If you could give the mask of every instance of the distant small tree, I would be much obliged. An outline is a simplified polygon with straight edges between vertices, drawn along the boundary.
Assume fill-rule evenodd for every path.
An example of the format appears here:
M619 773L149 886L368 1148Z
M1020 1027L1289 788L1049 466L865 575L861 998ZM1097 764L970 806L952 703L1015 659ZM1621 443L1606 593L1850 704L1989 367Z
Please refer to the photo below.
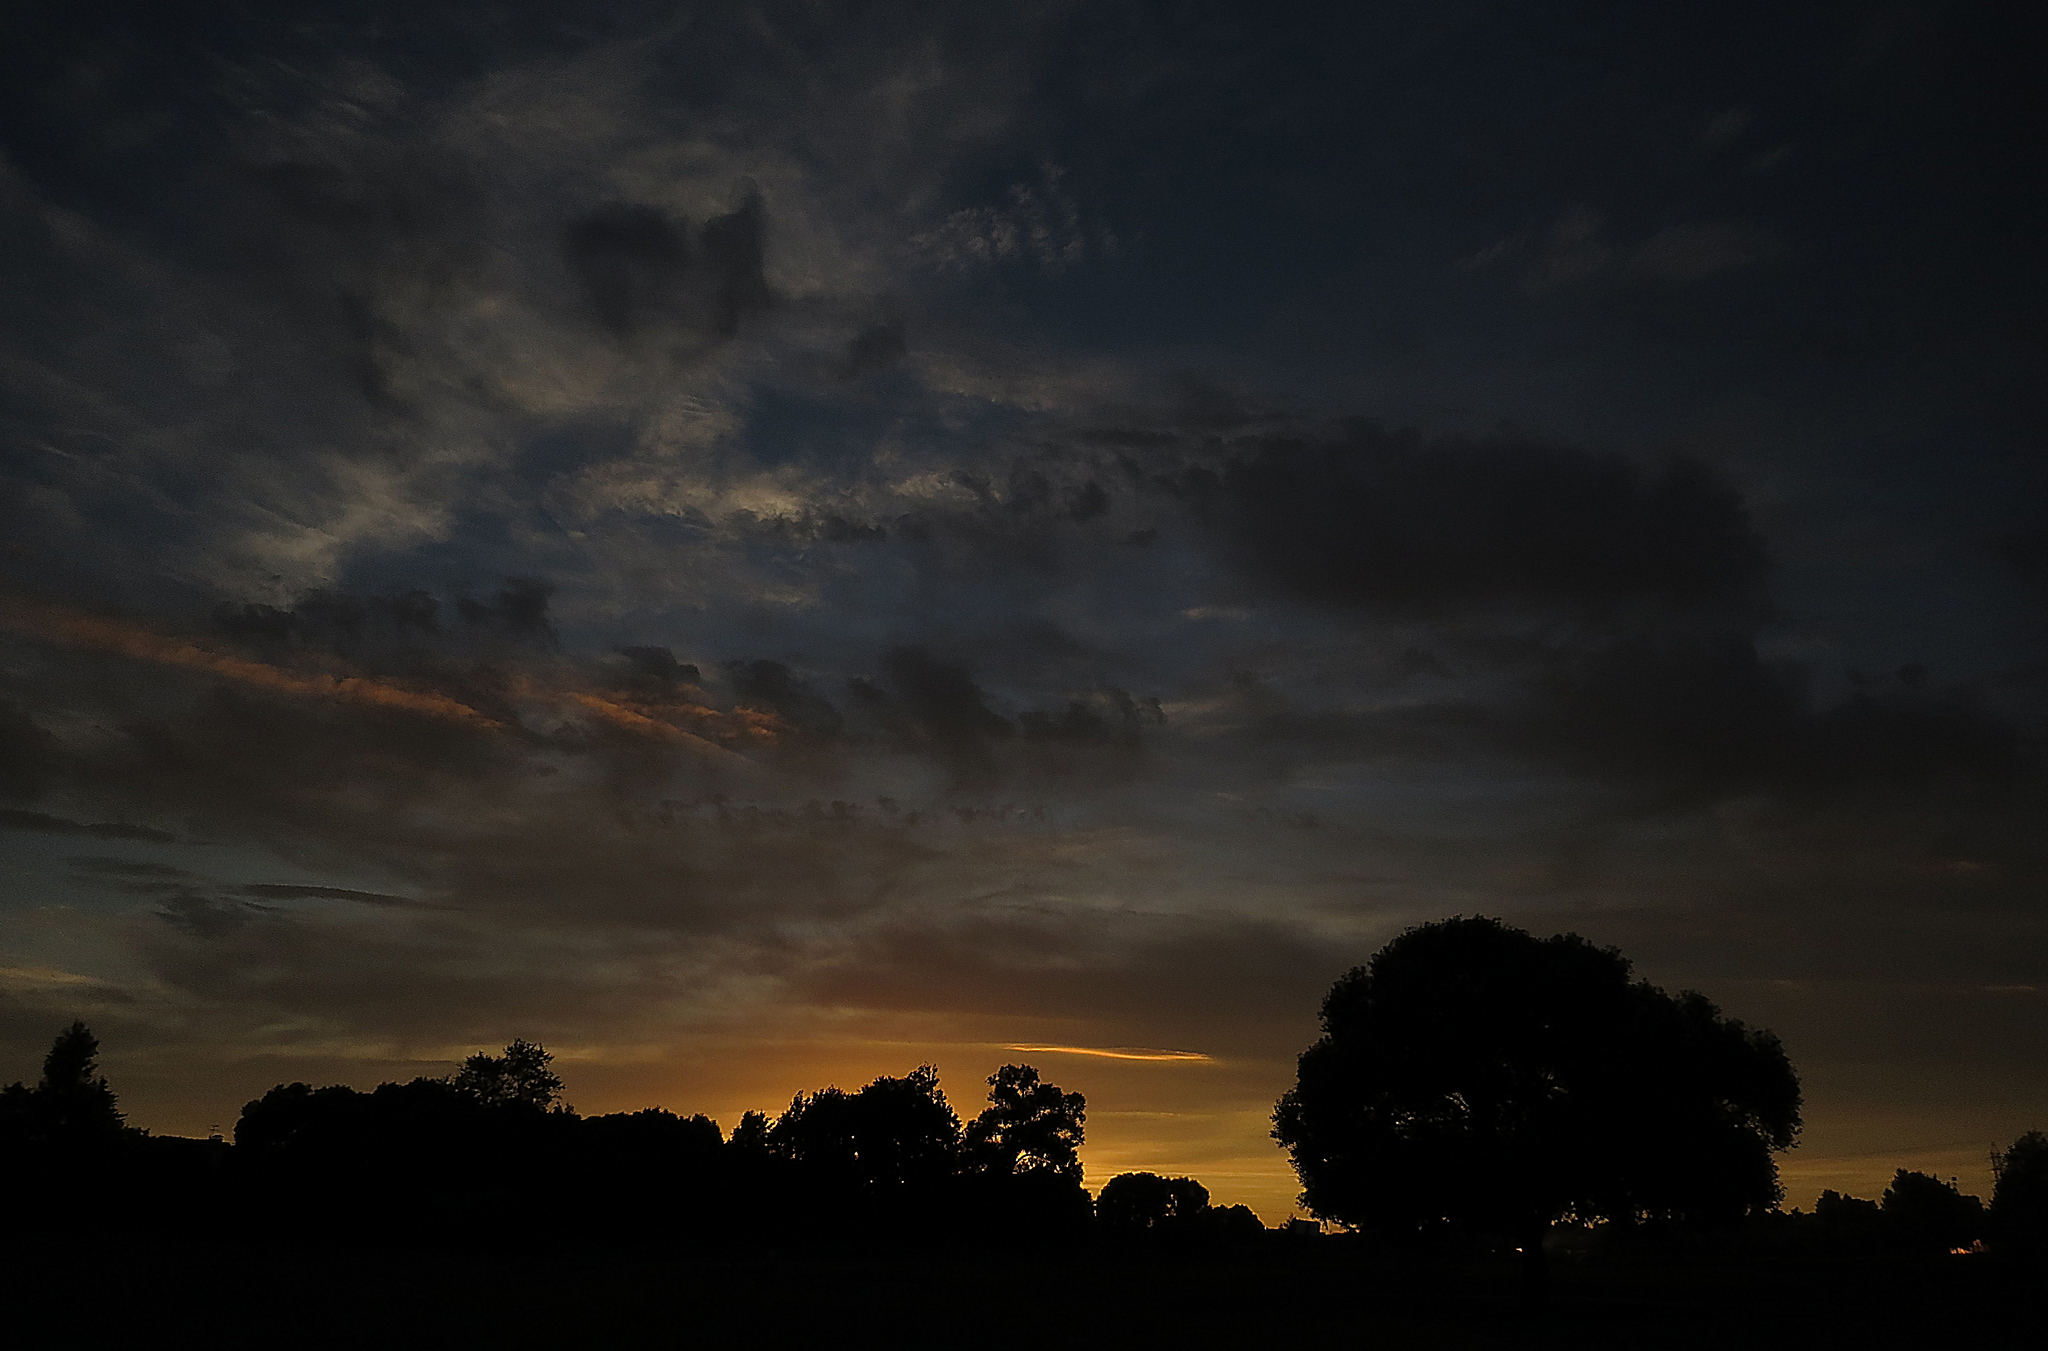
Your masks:
M1120 1174L1106 1182L1095 1203L1098 1220L1107 1228L1128 1233L1155 1229L1177 1220L1186 1220L1208 1209L1209 1193L1197 1180L1185 1177L1170 1178L1147 1172Z
M1962 1194L1953 1182L1945 1182L1928 1174L1900 1169L1880 1200L1880 1209L1894 1241L1912 1251L1944 1253L1983 1238L1985 1225L1984 1209L1979 1197Z
M1258 1242L1267 1233L1264 1224L1249 1207L1240 1204L1222 1208L1211 1206L1201 1214L1201 1218L1210 1231L1209 1238L1226 1245L1242 1246Z
M469 1057L451 1080L452 1086L486 1104L546 1110L558 1104L563 1090L562 1080L550 1070L553 1056L540 1045L516 1038L500 1057L481 1053Z
M743 1114L730 1139L730 1147L738 1151L749 1154L766 1152L769 1143L770 1123L765 1114L759 1111L748 1111Z
M1819 1194L1814 1211L1816 1224L1834 1245L1850 1250L1874 1248L1882 1243L1886 1230L1884 1216L1878 1202L1826 1189Z
M1082 1173L1078 1152L1085 1135L1085 1098L1043 1081L1035 1068L1027 1065L1004 1065L988 1078L990 1105L966 1128L965 1145L969 1158L988 1171L1005 1174L1047 1172L1078 1181Z
M2002 1247L2026 1251L2048 1250L2048 1134L2037 1130L2022 1135L2007 1149L1992 1154L1995 1182L1989 1216L1995 1238Z
M901 1078L881 1077L851 1095L835 1087L798 1095L766 1134L769 1150L824 1177L836 1176L884 1193L935 1182L954 1173L958 1166L961 1126L939 1087L936 1068L926 1065Z
M716 1122L700 1114L683 1117L662 1108L651 1107L632 1112L615 1113L584 1119L581 1128L584 1139L603 1141L607 1152L628 1153L638 1150L647 1153L663 1152L674 1155L693 1154L701 1157L715 1154L723 1143L722 1133Z

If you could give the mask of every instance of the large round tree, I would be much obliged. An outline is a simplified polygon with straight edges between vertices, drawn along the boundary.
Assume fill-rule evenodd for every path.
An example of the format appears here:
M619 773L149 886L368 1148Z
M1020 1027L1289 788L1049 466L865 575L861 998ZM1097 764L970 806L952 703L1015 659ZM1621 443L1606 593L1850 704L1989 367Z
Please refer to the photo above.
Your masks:
M1543 940L1492 919L1457 918L1409 930L1337 982L1322 1006L1323 1036L1300 1057L1298 1084L1278 1102L1273 1135L1290 1150L1310 1213L1354 1227L1400 1236L1441 1228L1518 1244L1540 1279L1542 1232L1566 1214L1585 1219L1722 1219L1773 1206L1780 1196L1773 1152L1790 1147L1799 1128L1799 1082L1775 1036L1728 1019L1698 993L1673 996L1632 977L1628 959L1569 934Z

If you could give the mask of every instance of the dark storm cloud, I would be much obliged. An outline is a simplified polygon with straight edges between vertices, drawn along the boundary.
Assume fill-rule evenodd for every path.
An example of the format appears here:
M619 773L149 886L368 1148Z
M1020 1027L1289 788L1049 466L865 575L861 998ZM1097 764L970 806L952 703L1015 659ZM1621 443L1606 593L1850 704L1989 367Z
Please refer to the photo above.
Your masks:
M511 638L549 646L556 642L556 635L548 617L548 606L555 587L538 579L514 579L487 601L461 597L456 600L456 611L465 622L485 631Z
M966 667L938 660L919 647L900 647L886 654L883 667L909 720L921 734L923 742L950 768L958 781L969 783L983 782L993 775L992 744L1015 737L1015 725L989 709Z
M220 604L212 618L218 631L266 652L291 641L346 656L358 653L365 642L384 647L438 635L440 601L419 588L382 596L361 597L322 588L313 590L288 606L249 602Z
M830 739L841 730L843 719L830 702L813 691L784 664L768 660L735 663L730 674L733 691L741 699L776 713L786 725L813 736Z
M1327 617L1265 640L1291 656L1263 659L1277 687L1241 670L1203 716L1206 731L1296 766L1380 756L1504 754L1591 776L1639 797L1629 810L1678 811L1759 792L1791 803L1857 797L1902 803L2034 801L2040 794L2038 738L1977 688L1910 662L1882 677L1824 668L1761 650L1777 614L1765 536L1743 493L1701 464L1679 460L1662 464L1517 436L1439 437L1352 421L1333 433L1221 439L1172 418L1146 436L1087 434L1125 457L1130 492L1204 523L1242 579L1235 593L1247 607L1312 603ZM1390 626L1417 639L1396 650L1344 649L1330 625Z
M1911 666L1890 677L1859 677L1851 693L1830 702L1813 696L1809 673L1796 666L1767 664L1743 632L1710 632L1627 637L1549 655L1524 686L1528 696L1501 709L1497 726L1507 743L1575 765L1649 784L1666 784L1686 802L1767 790L1797 799L1843 795L1917 797L1956 787L1987 798L2037 792L2028 769L2033 750L2023 732L1996 717L1965 689L1932 685L1924 669Z
M889 368L904 358L908 353L904 323L899 319L891 319L858 332L847 344L842 369L846 378L852 379Z
M736 335L742 317L763 309L772 297L763 270L766 209L758 191L748 190L737 209L706 221L699 232L650 205L619 203L600 206L565 227L561 247L595 317L610 332L623 339L666 324L709 341Z
M691 244L686 228L673 223L657 208L642 205L618 204L598 208L564 229L563 249L598 320L619 336L629 335L678 306L681 281L689 269Z
M1768 569L1764 546L1738 495L1701 466L1683 462L1648 471L1621 457L1517 438L1433 438L1356 423L1331 440L1270 443L1227 464L1216 476L1190 482L1252 572L1310 599L1427 615L1486 605L1551 605L1607 611L1633 603L1681 609L1755 607Z

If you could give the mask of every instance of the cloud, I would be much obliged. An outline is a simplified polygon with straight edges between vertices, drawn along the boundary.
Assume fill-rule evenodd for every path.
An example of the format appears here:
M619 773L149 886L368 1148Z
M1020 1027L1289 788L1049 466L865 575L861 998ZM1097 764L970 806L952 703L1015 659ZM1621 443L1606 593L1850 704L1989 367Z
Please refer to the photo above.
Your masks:
M246 903L182 892L165 900L155 914L167 924L203 940L217 940L236 933L251 922L257 912L255 908Z
M165 843L174 842L175 836L153 828L120 823L86 823L32 811L8 809L0 811L0 825L21 829L57 834L82 835L105 839L121 839Z
M1783 257L1785 246L1768 232L1739 222L1678 224L1655 232L1628 254L1627 268L1633 274L1662 282L1689 283L1723 272L1737 270Z
M40 794L57 759L55 740L22 709L0 700L0 800L27 800Z
M329 899L353 901L375 906L415 907L425 903L410 898L347 888L313 885L271 884L250 884L237 888L239 894L263 899L280 900Z
M1200 1052L1129 1047L1106 1048L1026 1044L1012 1044L1006 1050L1024 1054L1042 1055L1047 1054L1084 1056L1147 1062L1207 1062L1213 1058Z
M1529 293L1539 295L1585 281L1607 268L1613 256L1613 247L1601 238L1605 222L1600 214L1581 205L1563 215L1553 224L1540 251L1523 272L1523 289Z
M1251 572L1302 597L1396 613L1425 614L1504 604L1603 612L1634 604L1685 610L1756 606L1767 571L1765 547L1738 494L1699 465L1680 462L1652 471L1618 457L1518 438L1427 438L1356 423L1331 438L1267 442L1228 460L1219 472L1193 481L1222 537Z
M916 728L922 743L932 749L963 785L985 782L994 772L990 745L1016 736L1016 726L986 707L982 691L975 685L966 667L937 660L921 648L908 646L892 650L884 657L884 668L910 725Z
M1782 260L1789 252L1785 243L1766 229L1740 220L1690 221L1664 226L1631 244L1612 239L1605 216L1582 204L1558 217L1536 245L1525 235L1507 236L1458 260L1460 271L1479 271L1520 260L1520 290L1529 297L1543 297L1599 281L1620 278L1670 286L1692 285L1713 276ZM1708 136L1733 136L1744 124L1725 115L1714 122Z
M72 867L88 873L107 876L190 880L197 876L184 869L163 864L110 858L88 857L73 857L66 860Z
M563 228L562 250L581 287L585 301L596 320L616 338L630 338L664 326L706 343L734 337L742 319L767 307L772 297L764 272L765 205L758 189L744 184L737 207L693 229L687 220L673 220L658 207L634 203L609 203L593 208Z
M1080 210L1063 185L1061 169L1048 165L1038 182L1011 184L1001 207L975 206L955 211L935 228L911 236L907 247L916 258L937 269L961 271L1013 262L1032 262L1049 274L1063 271L1085 259L1093 249L1113 253L1117 245L1113 235L1103 234L1092 241L1082 223Z
M456 700L435 693L404 688L388 682L351 675L298 674L159 634L132 623L108 619L67 608L16 599L0 599L0 625L41 640L173 667L183 667L272 692L363 704L490 729L500 724Z
M277 1075L420 1073L452 1047L536 1035L598 1067L650 1050L670 1088L860 1056L1067 1054L1073 1074L1231 1081L1251 1142L1331 978L1407 923L1477 909L1587 930L1686 978L1893 963L2021 985L2041 887L2038 692L2006 635L1971 656L1971 615L1920 601L1926 542L1858 521L1887 562L1845 561L1816 483L1888 481L1860 439L1873 418L1962 445L1977 433L1889 388L1802 403L1812 333L1863 333L1869 286L1832 290L1797 240L1884 262L1882 202L1812 215L1850 171L1819 155L1805 207L1739 167L1756 130L1689 93L1635 121L1598 90L1502 112L1459 25L1419 58L1367 13L1327 44L1267 23L1159 30L1099 11L767 5L657 22L634 6L593 6L574 28L452 6L213 23L203 66L177 13L50 10L12 55L0 286L0 493L11 616L0 643L0 784L15 889L0 934L24 970L73 972L120 1007L108 1039L156 1065L216 1065L203 1122ZM1307 305L1325 313L1328 343L1298 353L1276 320ZM2039 548L2023 533L1998 546L2018 579L2037 578ZM1802 284L1716 297L1777 262ZM1200 1073L1120 1057L1202 1046ZM48 1037L1 1008L25 1064ZM1776 112L1772 140L1825 143Z
M1968 798L2032 795L2025 737L1963 690L1931 688L1921 671L1865 682L1837 701L1817 701L1798 667L1770 667L1741 632L1710 631L1628 636L1551 652L1528 676L1525 697L1499 710L1497 725L1510 744L1630 780L1675 787L1684 797L1726 798L1762 791L1792 799L1905 797L1931 813L1941 794L1959 789Z

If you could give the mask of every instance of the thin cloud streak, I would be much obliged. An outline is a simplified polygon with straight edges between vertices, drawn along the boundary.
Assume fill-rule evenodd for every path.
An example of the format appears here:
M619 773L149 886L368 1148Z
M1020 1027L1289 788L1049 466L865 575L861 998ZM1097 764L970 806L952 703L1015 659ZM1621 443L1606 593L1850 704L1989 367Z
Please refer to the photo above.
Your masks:
M1109 1048L1034 1044L1007 1044L1004 1049L1024 1054L1063 1054L1135 1061L1166 1062L1213 1062L1214 1058L1204 1053L1180 1050L1125 1047L1113 1047Z
M210 650L179 639L168 637L131 622L106 619L69 608L12 598L0 603L0 625L30 637L76 649L204 672L275 693L314 697L400 711L494 731L504 725L447 696L416 691L361 676L296 675L262 662Z

